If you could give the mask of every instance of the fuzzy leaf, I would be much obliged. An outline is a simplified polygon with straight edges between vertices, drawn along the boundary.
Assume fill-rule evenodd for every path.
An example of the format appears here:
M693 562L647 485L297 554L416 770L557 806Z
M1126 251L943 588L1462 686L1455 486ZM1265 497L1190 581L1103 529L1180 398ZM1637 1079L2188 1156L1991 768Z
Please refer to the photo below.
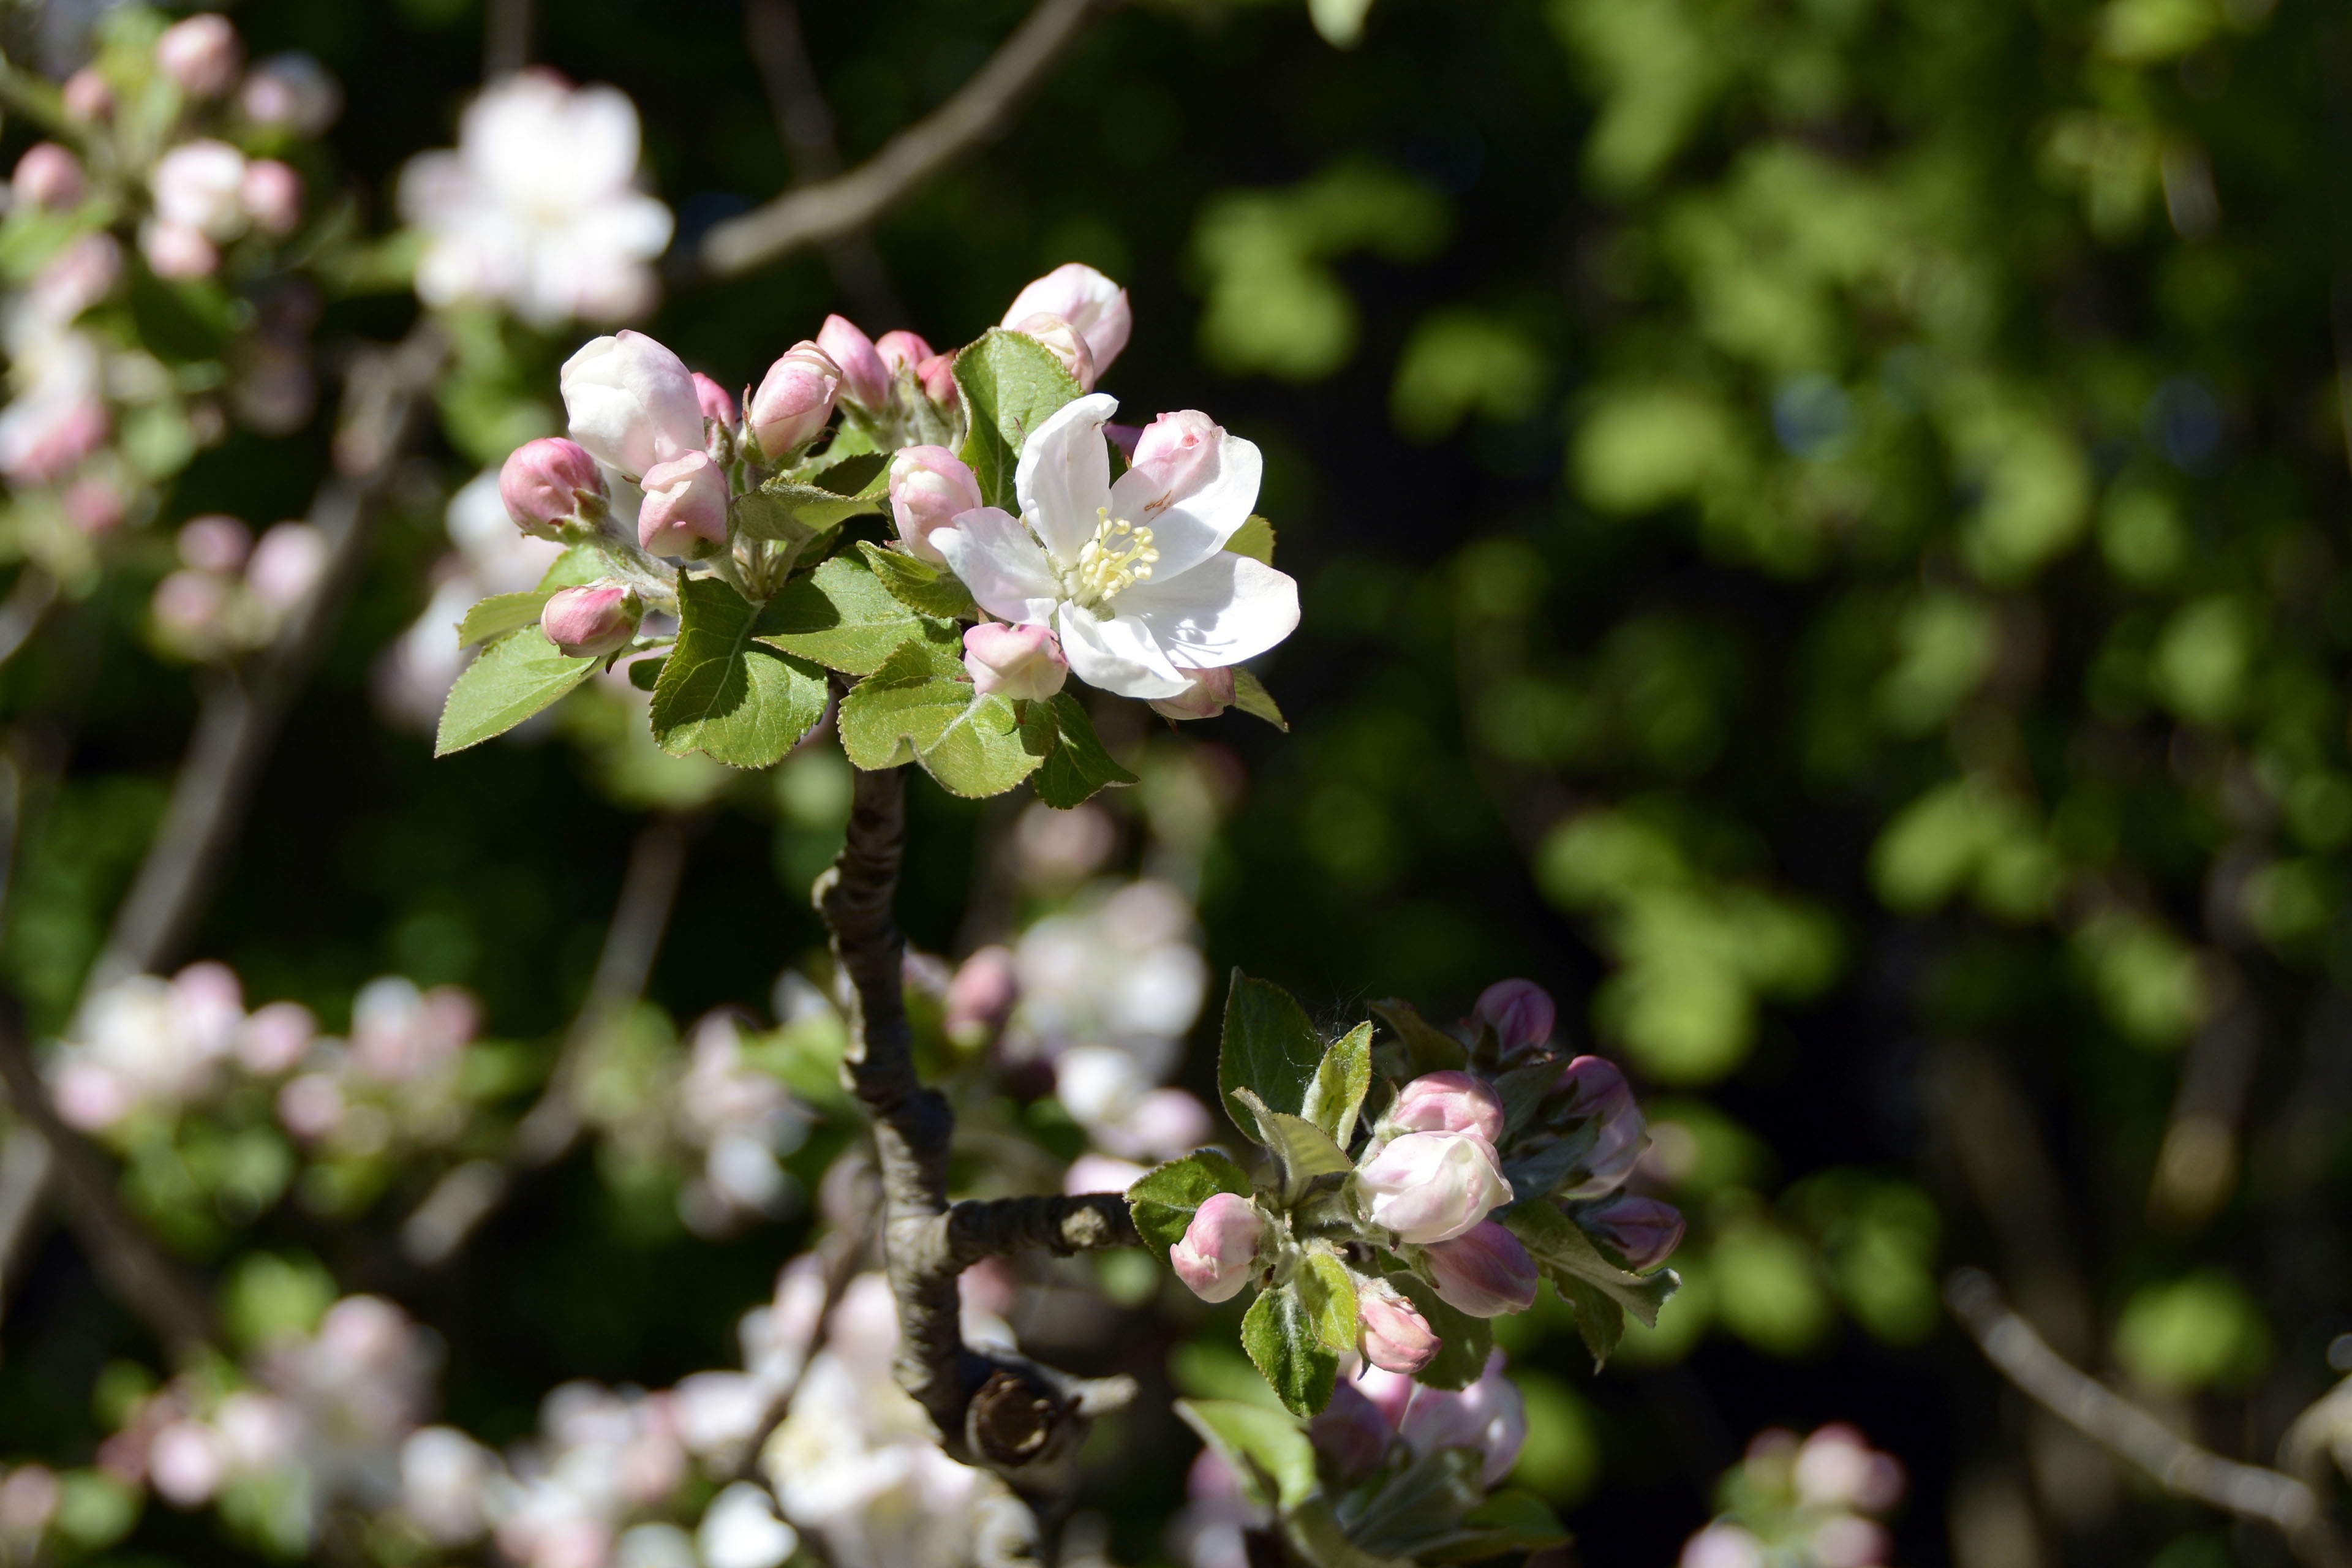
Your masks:
M652 732L664 750L678 755L698 750L726 764L747 768L765 768L782 758L822 720L827 700L826 677L819 667L756 640L765 620L761 611L715 577L685 578L679 585L680 623L677 639L656 680L651 711Z
M1481 1479L1484 1454L1464 1447L1448 1447L1418 1455L1402 1472L1387 1479L1372 1500L1352 1522L1352 1538L1366 1550L1402 1558L1417 1558L1433 1546L1461 1536L1463 1517L1485 1500Z
M869 541L858 541L858 548L882 586L906 606L919 614L943 620L971 619L978 616L977 606L962 582L947 570L914 556Z
M1558 1085L1562 1068L1558 1062L1542 1062L1504 1072L1490 1081L1505 1110L1506 1137L1521 1130L1533 1116L1542 1100Z
M1293 1281L1318 1342L1335 1352L1344 1353L1357 1349L1358 1295L1347 1267L1335 1255L1318 1248L1308 1250Z
M1293 1508L1315 1493L1318 1486L1313 1447L1307 1434L1291 1419L1265 1406L1236 1400L1176 1400L1173 1411L1226 1461L1254 1501L1272 1510Z
M944 652L918 638L904 645L842 700L839 720L844 748L854 764L869 771L915 759L947 790L961 796L980 797L1005 793L1032 773L1044 757L1033 733L1024 730L1012 704L999 696L978 696L970 683L941 673Z
M445 756L495 737L552 704L585 680L598 664L593 658L568 658L559 651L534 627L526 628L490 646L462 672L449 692L436 739L436 757Z
M1509 1552L1537 1552L1565 1545L1572 1538L1548 1504L1529 1491L1506 1488L1490 1494L1482 1504L1466 1514L1462 1521L1468 1538L1463 1541L1427 1548L1417 1556L1431 1562L1475 1562Z
M551 595L561 588L584 585L612 574L610 564L602 552L593 545L583 543L569 546L551 564L537 585L538 591Z
M844 554L824 561L810 574L793 578L776 595L761 622L758 640L845 673L863 676L876 671L901 644L938 625L919 616L887 591L864 560Z
M961 456L977 478L986 503L1017 513L1014 478L1018 457L1030 433L1057 410L1084 393L1062 364L1034 337L994 328L957 355L953 373L971 411L971 425Z
M1328 1501L1318 1496L1284 1513L1280 1522L1285 1541L1297 1556L1313 1568L1413 1568L1411 1560L1383 1557L1366 1551L1350 1541Z
M1250 1089L1269 1105L1302 1105L1325 1053L1325 1044L1299 1004L1279 986L1245 976L1237 969L1234 973L1223 1019L1218 1070L1221 1097L1244 1131L1255 1135L1255 1123L1233 1098L1235 1089Z
M1453 1037L1425 1021L1411 1003L1397 999L1372 1002L1370 1010L1400 1037L1407 1053L1413 1076L1442 1070L1459 1070L1468 1064L1467 1049Z
M1274 697L1255 675L1244 668L1235 667L1233 672L1234 679L1234 707L1270 724L1286 734L1289 726Z
M736 528L747 537L799 544L834 528L850 517L879 511L882 504L871 496L841 494L817 484L803 484L776 478L735 500L733 513Z
M1351 1142L1358 1116L1370 1082L1370 1044L1372 1030L1368 1021L1331 1045L1326 1052L1303 1101L1303 1116L1326 1132L1343 1150Z
M1335 1385L1339 1355L1322 1343L1295 1282L1259 1292L1244 1317L1241 1333L1244 1349L1288 1411L1303 1418L1319 1413L1329 1401Z
M1343 1177L1354 1168L1347 1154L1318 1127L1302 1118L1271 1110L1253 1090L1234 1089L1233 1096L1254 1122L1257 1138L1275 1160L1280 1199L1285 1208L1295 1208L1317 1185L1319 1178ZM1323 1182L1327 1189L1337 1184Z
M1223 1154L1211 1148L1156 1167L1130 1185L1125 1194L1139 1232L1152 1247L1164 1256L1181 1237L1200 1205L1220 1191L1250 1197L1253 1188L1245 1173Z
M498 595L480 600L469 609L459 624L458 634L461 647L495 639L537 622L554 590L540 590Z
M1268 566L1273 566L1276 536L1270 521L1263 516L1252 515L1228 539L1223 548L1225 552L1248 557Z
M1539 1201L1517 1203L1500 1215L1503 1224L1515 1234L1577 1313L1580 1328L1598 1362L1612 1352L1622 1324L1612 1326L1609 1308L1621 1308L1654 1328L1659 1309L1679 1286L1678 1277L1667 1269L1645 1277L1630 1273L1609 1262L1575 1222L1550 1204Z
M1441 1340L1440 1351L1415 1376L1417 1382L1440 1389L1459 1390L1479 1379L1493 1349L1491 1323L1460 1311L1444 1302L1427 1280L1407 1271L1390 1273L1388 1282L1412 1301Z
M1032 784L1037 797L1050 806L1064 809L1073 808L1104 788L1137 784L1137 776L1112 759L1103 746L1083 706L1066 690L1044 702L1031 702L1030 718L1052 725L1054 743Z

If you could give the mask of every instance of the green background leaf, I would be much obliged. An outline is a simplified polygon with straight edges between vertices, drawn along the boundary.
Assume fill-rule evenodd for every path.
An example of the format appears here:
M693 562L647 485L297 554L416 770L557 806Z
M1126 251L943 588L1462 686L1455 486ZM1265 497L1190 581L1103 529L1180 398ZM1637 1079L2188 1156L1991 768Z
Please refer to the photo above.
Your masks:
M596 658L564 657L534 626L491 644L459 675L446 700L436 736L435 755L446 756L500 734L555 702L585 680L597 666Z

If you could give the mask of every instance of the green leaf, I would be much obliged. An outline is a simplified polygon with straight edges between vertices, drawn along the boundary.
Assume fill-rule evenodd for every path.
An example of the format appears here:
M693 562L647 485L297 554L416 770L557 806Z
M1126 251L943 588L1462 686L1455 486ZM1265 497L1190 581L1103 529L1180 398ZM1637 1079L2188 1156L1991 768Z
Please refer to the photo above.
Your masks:
M1191 1155L1161 1164L1137 1180L1125 1194L1135 1225L1149 1245L1163 1255L1181 1237L1194 1213L1209 1197L1222 1192L1247 1197L1254 1192L1248 1177L1238 1166L1216 1150L1200 1150Z
M1281 731L1287 732L1289 726L1274 697L1255 675L1244 668L1234 667L1233 671L1234 681L1234 707L1272 725Z
M555 702L586 679L599 662L592 658L568 658L556 649L536 627L528 627L491 645L461 673L449 693L436 739L436 757L446 756L502 733Z
M646 658L635 659L625 667L630 684L637 689L649 692L656 689L659 676L667 661L667 656L657 658Z
M798 483L776 478L734 500L733 514L737 529L748 537L800 544L855 516L880 511L883 503L871 495L842 495L822 485Z
M903 645L843 700L839 719L844 748L854 764L869 772L914 758L949 792L969 797L993 795L1010 790L1034 771L1044 757L1034 732L1024 730L1012 704L999 696L978 696L970 682L941 673L948 656L919 638Z
M1548 1202L1517 1203L1500 1215L1502 1223L1516 1235L1576 1313L1580 1329L1597 1362L1605 1362L1622 1332L1618 1310L1630 1311L1647 1326L1654 1328L1659 1309L1679 1286L1678 1277L1667 1269L1645 1277L1627 1272L1607 1260L1576 1223Z
M677 641L656 680L651 710L652 732L664 750L677 755L698 751L731 766L763 769L779 760L812 731L824 715L828 694L825 676L819 667L757 641L763 612L715 577L690 577L679 583L680 623Z
M1295 1208L1317 1187L1319 1178L1343 1177L1354 1168L1345 1152L1318 1127L1302 1118L1269 1109L1251 1089L1234 1089L1232 1097L1252 1117L1259 1142L1268 1150L1276 1163L1280 1201L1286 1209ZM1320 1185L1328 1190L1338 1184L1325 1180Z
M1244 1350L1291 1414L1304 1417L1319 1413L1328 1402L1335 1386L1339 1355L1321 1342L1295 1282L1261 1291L1244 1316L1241 1335Z
M879 583L891 595L915 613L943 620L973 619L978 616L977 607L965 585L954 574L937 565L873 542L860 540L857 546Z
M611 565L603 552L593 545L583 543L570 546L551 563L537 585L539 591L551 595L556 590L590 584L611 574Z
M1557 1086L1561 1073L1561 1065L1556 1061L1535 1064L1504 1072L1490 1081L1504 1109L1506 1137L1520 1130L1535 1113L1544 1097Z
M1307 1088L1319 1068L1325 1051L1324 1042L1299 1004L1279 986L1246 976L1234 970L1223 1019L1218 1070L1221 1096L1244 1132L1252 1131L1254 1122L1233 1098L1235 1089L1250 1089L1269 1105L1303 1106Z
M1313 1447L1307 1434L1289 1417L1260 1405L1232 1400L1178 1400L1173 1403L1174 1412L1227 1462L1255 1501L1268 1509L1286 1510L1296 1506L1315 1493L1318 1487Z
M1365 1551L1350 1541L1327 1500L1318 1496L1282 1514L1281 1527L1286 1543L1298 1557L1315 1568L1414 1568L1410 1560L1384 1557Z
M1481 1376L1493 1348L1491 1325L1487 1321L1465 1314L1444 1301L1428 1280L1408 1271L1389 1274L1387 1282L1410 1300L1442 1342L1438 1352L1415 1376L1416 1381L1435 1388L1456 1390L1468 1386Z
M1493 1493L1463 1518L1466 1540L1427 1548L1416 1555L1427 1562L1474 1562L1508 1552L1536 1552L1566 1545L1571 1537L1547 1503L1530 1492L1517 1489L1505 1489Z
M772 599L758 633L759 641L846 673L865 676L877 669L899 646L938 623L927 623L889 593L862 559L839 554L820 563L811 574L793 578Z
M1548 1275L1564 1301L1570 1306L1580 1334L1594 1360L1596 1371L1604 1366L1622 1341L1625 1310L1591 1282L1564 1272L1553 1271Z
M1248 557L1268 566L1273 566L1276 535L1269 521L1263 516L1252 515L1228 539L1223 547L1224 552Z
M859 497L879 500L887 496L889 454L879 451L845 452L837 457L830 446L824 460L789 476L793 480L840 497Z
M537 622L554 590L541 590L496 595L479 601L469 609L457 627L461 647L489 641Z
M957 354L953 373L971 409L971 426L961 457L972 468L986 503L1017 513L1014 478L1018 457L1032 431L1083 392L1058 360L1032 336L995 328Z
M1370 1081L1370 1055L1371 1026L1368 1021L1331 1045L1325 1054L1303 1101L1303 1116L1330 1136L1336 1144L1344 1150L1352 1140L1355 1124Z
M1353 1279L1345 1265L1334 1254L1318 1247L1307 1250L1294 1282L1308 1321L1320 1343L1335 1352L1346 1353L1358 1348L1358 1301Z
M1485 1499L1481 1479L1485 1454L1465 1447L1451 1446L1418 1455L1402 1473L1390 1477L1350 1524L1351 1538L1365 1549L1405 1558L1419 1558L1426 1549L1461 1536L1463 1517Z
M1054 743L1032 784L1036 795L1048 805L1063 809L1074 808L1104 787L1130 785L1138 782L1136 775L1118 763L1105 750L1083 706L1066 690L1044 702L1032 702L1031 718L1043 716L1054 725Z
M1391 999L1372 1003L1370 1009L1397 1034L1406 1049L1413 1076L1442 1070L1460 1070L1468 1064L1467 1049L1454 1037L1426 1022L1410 1002Z

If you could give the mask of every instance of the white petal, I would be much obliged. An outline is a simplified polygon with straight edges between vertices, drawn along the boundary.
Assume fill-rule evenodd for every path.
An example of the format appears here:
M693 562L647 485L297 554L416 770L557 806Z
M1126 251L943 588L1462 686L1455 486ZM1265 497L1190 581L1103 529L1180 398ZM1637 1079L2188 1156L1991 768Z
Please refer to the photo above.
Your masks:
M1061 591L1045 554L1017 520L997 508L984 508L961 514L952 526L934 531L930 538L981 606L992 615L1015 624L1050 625Z
M1089 685L1114 694L1145 700L1176 696L1189 688L1192 679L1177 669L1136 617L1120 616L1103 620L1088 611L1064 605L1055 624L1072 671Z
M1085 544L1091 539L1110 500L1108 448L1100 428L1117 409L1117 400L1107 394L1084 395L1061 407L1028 436L1016 466L1015 490L1024 518L1057 561L1066 565L1074 564Z
M1112 515L1152 529L1160 559L1154 569L1155 580L1181 574L1219 552L1252 514L1260 487L1264 460L1253 442L1222 432L1215 471L1199 488L1181 497L1170 496L1140 470L1129 470L1113 485Z
M1150 639L1179 666L1193 668L1223 668L1248 658L1281 642L1297 626L1299 611L1296 582L1286 574L1248 557L1220 552L1179 575L1140 583L1118 595L1116 604L1119 621L1139 621Z

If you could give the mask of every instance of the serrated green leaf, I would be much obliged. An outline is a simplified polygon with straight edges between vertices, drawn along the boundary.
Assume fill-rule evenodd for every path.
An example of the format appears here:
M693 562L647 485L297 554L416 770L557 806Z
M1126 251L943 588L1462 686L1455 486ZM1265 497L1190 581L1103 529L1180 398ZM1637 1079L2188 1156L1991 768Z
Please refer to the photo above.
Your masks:
M1017 458L1031 431L1083 392L1058 360L1032 336L995 328L957 354L953 373L971 411L971 424L961 456L976 476L986 503L1017 512L1014 479Z
M1460 1070L1468 1064L1467 1049L1451 1036L1426 1022L1412 1004L1396 998L1370 1003L1370 1010L1398 1035L1406 1050L1413 1076L1442 1070Z
M551 595L561 588L584 585L612 574L611 565L602 552L593 545L583 543L569 546L551 563L537 585L538 590Z
M1254 1192L1246 1173L1216 1150L1200 1150L1190 1155L1158 1166L1130 1185L1124 1194L1138 1230L1149 1245L1163 1255L1181 1238L1200 1205L1220 1191L1247 1197Z
M1272 1110L1252 1090L1239 1088L1231 1096L1252 1120L1258 1141L1265 1146L1276 1163L1279 1200L1286 1209L1295 1208L1319 1185L1328 1191L1337 1184L1322 1178L1343 1177L1354 1168L1347 1154L1318 1127L1300 1117Z
M663 668L667 662L667 656L656 658L640 658L625 666L629 683L636 689L650 692L655 689Z
M819 485L796 483L778 478L734 500L732 514L736 528L744 536L799 545L836 527L848 518L881 510L881 503L871 496L840 495Z
M1370 1057L1371 1026L1368 1021L1331 1045L1325 1054L1303 1101L1303 1116L1328 1133L1342 1150L1349 1145L1370 1080Z
M1544 1062L1507 1071L1491 1079L1491 1085L1504 1108L1506 1137L1520 1130L1533 1117L1542 1100L1558 1085L1562 1069L1558 1062Z
M1043 760L1033 732L1025 731L1012 704L999 696L979 696L970 683L940 673L944 654L919 638L903 645L842 700L839 720L844 749L855 765L871 771L915 759L949 792L972 798L1002 794L1030 775Z
M1244 1316L1241 1335L1244 1349L1288 1411L1301 1417L1313 1416L1328 1405L1335 1386L1339 1355L1321 1342L1295 1282L1261 1291Z
M826 460L789 476L793 480L843 497L859 497L878 500L887 496L889 455L879 451L845 453L836 458L829 447Z
M1244 1132L1255 1136L1255 1123L1234 1098L1234 1090L1248 1088L1268 1105L1302 1105L1325 1053L1324 1042L1303 1009L1288 993L1270 983L1251 978L1234 970L1223 1024L1218 1072L1221 1098Z
M1276 1510L1295 1507L1315 1493L1318 1486L1312 1442L1291 1418L1263 1406L1234 1400L1178 1400L1173 1403L1173 1411L1226 1461L1258 1506Z
M961 581L941 567L871 541L859 541L857 547L883 587L906 606L919 614L943 620L973 619L978 616L977 606Z
M1349 1525L1351 1540L1365 1550L1402 1558L1418 1558L1431 1546L1461 1536L1463 1517L1484 1500L1483 1453L1465 1447L1449 1447L1417 1455L1402 1472L1388 1479Z
M1490 1322L1460 1311L1444 1301L1428 1280L1406 1271L1389 1274L1387 1282L1410 1300L1442 1342L1438 1352L1414 1375L1417 1382L1440 1389L1459 1390L1478 1380L1494 1348Z
M1053 726L1053 743L1032 784L1037 797L1050 806L1064 809L1073 808L1104 788L1137 784L1137 776L1112 759L1105 749L1082 705L1066 690L1044 702L1031 703L1031 718L1042 717Z
M651 710L652 731L663 749L677 755L698 750L719 762L743 768L765 768L779 760L821 721L828 697L825 676L820 667L757 641L763 612L714 577L692 577L680 582L680 622L677 638L656 679Z
M772 600L761 625L757 640L846 673L863 676L876 671L899 646L932 626L891 595L862 559L844 554L824 561L810 574L793 578Z
M554 590L541 590L492 595L475 604L461 620L457 631L461 648L497 638L537 622Z
M1625 1315L1623 1308L1591 1282L1561 1270L1548 1270L1546 1276L1572 1311L1580 1338L1594 1359L1596 1371L1604 1366L1622 1340Z
M1268 566L1273 566L1276 536L1270 521L1263 516L1252 515L1228 539L1223 547L1225 552L1248 557Z
M1309 1324L1322 1345L1335 1352L1345 1353L1357 1349L1358 1301L1354 1283L1345 1265L1335 1255L1318 1248L1307 1250L1294 1281Z
M1628 1272L1609 1262L1571 1218L1547 1202L1517 1203L1501 1215L1502 1223L1518 1237L1539 1268L1553 1278L1563 1297L1578 1304L1567 1280L1580 1281L1638 1318L1646 1326L1654 1327L1659 1309L1679 1286L1678 1277L1667 1269L1645 1277ZM1594 1346L1595 1357L1605 1357L1607 1351ZM1585 1312L1579 1310L1580 1328Z
M1259 679L1245 668L1234 667L1233 672L1234 682L1234 699L1233 706L1244 712L1258 718L1284 732L1288 732L1289 727L1276 700Z
M446 756L497 736L552 704L585 680L597 666L594 658L566 658L535 627L527 627L491 645L462 672L449 692L436 735L435 755Z

